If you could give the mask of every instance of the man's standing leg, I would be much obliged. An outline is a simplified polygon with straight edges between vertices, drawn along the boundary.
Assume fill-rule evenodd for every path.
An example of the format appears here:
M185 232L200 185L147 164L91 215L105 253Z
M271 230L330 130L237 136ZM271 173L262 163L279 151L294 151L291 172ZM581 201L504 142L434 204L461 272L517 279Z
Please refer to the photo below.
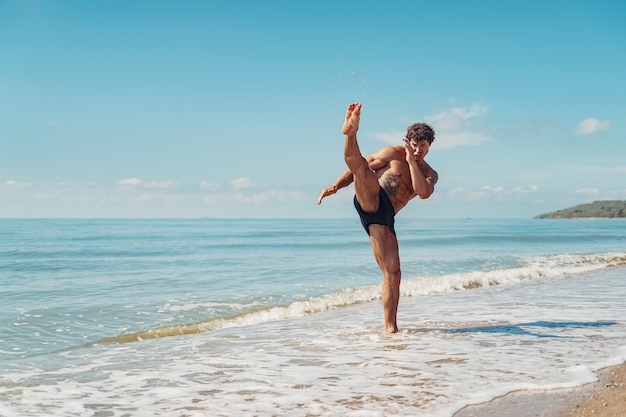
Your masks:
M385 329L386 333L394 333L398 331L396 320L399 299L400 273L400 265L397 239L388 226L374 224L369 226L370 238L375 258L383 274L382 293L382 300L384 311ZM353 103L348 106L346 118L342 131L346 136L344 151L344 159L353 176L356 198L365 212L374 212L378 210L380 187L376 174L370 169L367 160L361 155L356 136L359 127L361 104Z
M384 310L385 333L394 333L398 332L397 321L397 311L399 302L400 294L401 271L397 238L389 228L384 225L373 224L369 226L370 235L370 239L375 258L383 274L382 289L382 302Z

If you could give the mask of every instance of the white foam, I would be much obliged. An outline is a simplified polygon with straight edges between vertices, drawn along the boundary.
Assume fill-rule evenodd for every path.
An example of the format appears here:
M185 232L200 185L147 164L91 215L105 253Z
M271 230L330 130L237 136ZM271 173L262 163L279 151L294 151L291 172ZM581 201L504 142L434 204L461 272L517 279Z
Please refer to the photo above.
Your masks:
M173 306L168 303L159 312L186 311L199 308L218 307L232 311L244 311L234 316L213 318L199 322L157 328L106 338L94 343L118 343L204 332L227 328L255 325L294 318L355 305L380 299L380 285L355 288L348 288L332 293L302 301L296 301L284 306L266 307L260 304L223 303L207 302ZM542 282L619 265L626 263L626 253L609 253L597 255L571 255L539 256L526 258L520 267L498 269L490 271L474 271L436 276L429 276L403 280L401 284L401 296L406 297L418 297L486 287L518 285L527 282Z
M210 302L194 302L187 304L178 305L169 303L161 307L158 311L160 313L192 311L193 310L206 310L224 308L235 310L243 310L260 307L262 304L258 302L253 302L244 304L242 303L228 302L230 303L209 301Z

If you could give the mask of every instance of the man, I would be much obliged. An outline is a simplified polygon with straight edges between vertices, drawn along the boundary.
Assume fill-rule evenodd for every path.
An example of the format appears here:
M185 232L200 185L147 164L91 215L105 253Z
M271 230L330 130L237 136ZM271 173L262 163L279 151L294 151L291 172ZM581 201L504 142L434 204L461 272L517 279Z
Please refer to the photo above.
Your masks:
M383 274L382 291L382 301L384 309L385 332L395 334L398 330L396 319L400 292L401 275L398 244L394 228L394 216L415 196L425 199L431 196L438 179L438 174L424 160L434 139L434 130L426 123L417 123L410 126L404 139L404 146L385 146L366 158L361 155L356 135L359 127L361 107L361 103L353 103L348 106L342 132L345 136L344 159L348 168L332 185L321 192L316 204L321 204L321 200L354 182L355 194L354 204L361 219L362 224L369 236L375 258Z

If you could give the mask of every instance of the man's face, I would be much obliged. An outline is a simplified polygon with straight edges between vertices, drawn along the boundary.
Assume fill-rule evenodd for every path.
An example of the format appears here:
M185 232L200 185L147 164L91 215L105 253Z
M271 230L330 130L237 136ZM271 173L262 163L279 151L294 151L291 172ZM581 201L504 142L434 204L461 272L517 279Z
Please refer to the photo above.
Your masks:
M416 160L419 161L423 160L426 155L428 154L430 145L427 140L418 140L412 139L408 142L413 150L413 154Z

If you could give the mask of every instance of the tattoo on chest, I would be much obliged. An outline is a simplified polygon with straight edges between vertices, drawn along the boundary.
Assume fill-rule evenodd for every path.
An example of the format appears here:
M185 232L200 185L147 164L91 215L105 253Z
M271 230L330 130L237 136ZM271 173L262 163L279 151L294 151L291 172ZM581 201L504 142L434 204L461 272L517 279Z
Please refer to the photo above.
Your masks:
M400 182L398 177L391 175L385 175L380 178L380 184L385 191L386 191L388 195L393 196L397 196L400 186Z

